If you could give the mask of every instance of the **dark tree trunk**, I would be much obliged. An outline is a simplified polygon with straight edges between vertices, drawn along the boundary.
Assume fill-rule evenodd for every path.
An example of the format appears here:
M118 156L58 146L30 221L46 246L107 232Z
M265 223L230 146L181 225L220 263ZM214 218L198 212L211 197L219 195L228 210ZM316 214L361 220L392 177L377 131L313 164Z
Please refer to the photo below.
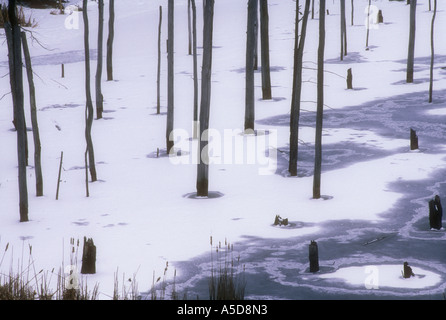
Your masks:
M98 0L98 10L99 14L98 21L98 29L97 60L97 67L95 80L96 88L96 104L97 118L100 119L102 118L103 108L103 98L101 86L102 77L103 57L103 33L104 11L104 4L103 0Z
M351 24L353 27L354 23L354 0L351 0Z
M88 158L89 162L88 165L92 182L97 181L97 177L94 156L94 152L92 139L91 135L94 113L93 105L91 96L90 81L90 65L89 42L89 33L88 12L87 8L88 4L88 0L83 0L83 9L84 31L84 39L85 61L85 73L86 103L86 125L85 134L87 147L86 148L86 153L88 153Z
M429 201L429 218L430 228L440 230L442 227L442 207L441 203L440 198L437 194L433 199ZM435 7L435 2L434 5Z
M160 114L160 88L161 68L161 39L162 19L162 6L159 6L159 15L158 36L158 55L157 76L157 114Z
M345 0L340 0L341 16L340 23L341 37L340 35L341 49L340 60L343 61L344 56L348 55L347 54L347 46L346 25Z
M262 82L262 97L264 100L268 100L272 99L271 86L270 68L269 45L269 23L268 4L268 0L260 0L260 19L261 29L260 27L261 35L261 60Z
M197 180L196 184L197 192L197 196L208 197L208 170L209 160L207 152L208 138L207 131L209 127L210 103L211 95L212 54L213 25L214 5L214 0L206 0L204 15L203 42L202 83L200 113L200 124L199 159L197 171Z
M256 26L257 8L258 0L249 0L248 3L247 35L246 56L246 67L245 102L245 123L244 127L245 131L250 130L254 130L255 110L254 78L255 49L256 43L256 31L255 33Z
M311 17L312 21L314 19L315 9L315 4L314 6L315 0L312 0L312 8L311 13L312 11Z
M290 176L297 176L298 141L299 120L300 116L300 108L302 85L302 77L303 55L305 43L308 18L310 9L310 0L305 0L305 5L300 41L298 35L299 13L299 1L296 0L296 11L295 34L294 70L293 79L293 86L291 110L290 121L290 147L289 170Z
M353 89L353 81L352 68L349 68L347 72L347 89Z
M433 78L434 58L435 51L434 48L434 29L436 16L437 10L437 0L434 0L434 8L431 27L431 52L430 71L430 75L429 96L429 103L432 103L433 99Z
M369 43L370 25L370 20L371 0L369 0L369 1L367 9L367 16L366 27L367 31L366 32L366 50L369 50Z
M191 0L188 0L188 4L187 8L188 12L188 55L192 55L192 38L191 21Z
M166 138L166 145L167 153L169 154L173 151L174 143L170 136L173 130L174 122L174 0L169 0L168 3L168 86L167 109Z
M324 63L325 41L325 0L320 0L319 30L318 64L317 79L317 104L316 127L315 150L314 176L313 187L313 198L318 200L321 196L321 174L322 152L322 137L323 117L324 95Z
M11 90L13 97L13 105L15 126L17 130L17 143L18 165L19 204L20 222L24 222L28 221L28 197L26 172L27 160L27 136L24 109L23 78L22 70L21 39L20 27L18 24L16 13L16 0L9 0L8 12L9 22L5 26L5 30L8 30L10 39L10 54L9 58L10 64L10 80Z
M413 150L417 150L419 147L418 141L418 137L415 131L411 128L410 131L410 149Z
M412 0L411 2L410 0L410 22L409 43L408 50L407 69L406 82L409 83L413 83L414 77L414 56L415 44L416 22L416 8L417 2L416 0Z
M197 49L197 24L196 7L195 0L191 0L192 10L192 24L193 44L192 42L193 50L193 67L194 89L193 122L193 138L197 138L199 128L198 127L198 72Z
M318 247L317 242L313 241L312 240L309 246L309 256L310 268L310 272L318 272L319 270L319 264Z
M83 253L82 257L82 261L81 274L95 274L96 272L96 247L94 244L93 239L89 238L88 241L86 237L85 236L84 238Z
M22 32L21 34L24 54L26 65L27 76L28 80L30 96L30 110L34 143L34 161L36 180L36 196L43 196L43 180L41 162L41 146L40 137L37 118L37 113L35 91L32 66L27 42L26 33Z
M113 79L113 52L114 30L114 22L115 18L114 5L114 0L109 0L109 16L108 29L107 50L107 81L112 81Z

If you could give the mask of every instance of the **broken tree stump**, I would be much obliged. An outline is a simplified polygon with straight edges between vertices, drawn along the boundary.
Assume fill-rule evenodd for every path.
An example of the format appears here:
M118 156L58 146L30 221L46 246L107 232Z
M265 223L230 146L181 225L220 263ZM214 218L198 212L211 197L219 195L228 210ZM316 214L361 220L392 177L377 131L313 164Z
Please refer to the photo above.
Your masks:
M410 131L410 149L413 150L417 150L419 148L418 143L418 137L416 133L416 131L411 128Z
M440 198L437 194L433 199L429 201L429 218L430 228L440 230L442 227L442 207L441 203Z
M413 276L415 276L415 275L412 270L412 269L408 264L408 262L404 262L403 271L403 278L409 278Z
M310 272L315 272L319 271L318 246L316 241L312 240L309 246L309 254L310 268Z
M96 247L94 244L93 239L89 238L88 241L86 237L85 236L84 238L83 253L82 260L82 264L81 273L84 274L95 274L96 272L96 266L95 268L96 260Z
M353 82L352 69L353 68L349 68L347 71L347 89L353 89L352 80Z
M288 218L282 219L284 218L282 218L278 215L276 215L275 218L274 225L280 225L278 226L286 225L284 226L288 225Z
M384 22L383 13L382 15L382 10L379 10L378 13L377 17L377 21L378 23L382 23Z

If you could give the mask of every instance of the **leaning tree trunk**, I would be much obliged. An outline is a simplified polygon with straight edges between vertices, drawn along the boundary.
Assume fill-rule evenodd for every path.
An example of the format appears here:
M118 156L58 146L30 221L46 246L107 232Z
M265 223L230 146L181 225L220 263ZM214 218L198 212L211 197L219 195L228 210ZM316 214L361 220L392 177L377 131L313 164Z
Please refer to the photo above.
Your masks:
M430 75L429 96L429 103L432 103L433 99L433 78L434 58L435 51L434 48L434 28L437 10L437 0L434 0L434 5L432 21L431 28L431 54L430 71Z
M33 78L33 73L30 55L29 52L26 34L25 32L21 32L21 34L23 49L26 65L26 69L29 87L30 97L30 110L34 143L34 161L36 180L36 196L43 196L43 180L41 162L41 146L39 130L38 126L36 105L35 88Z
M113 79L113 53L114 31L114 23L115 17L114 4L114 0L109 0L109 18L108 29L107 50L107 81L112 81Z
M289 172L291 176L297 176L298 141L299 120L300 116L300 105L302 86L303 55L305 43L308 18L310 9L310 0L306 0L301 32L300 43L298 39L299 7L299 1L296 0L296 19L294 63L293 88L290 121L290 145L289 168Z
M206 0L204 15L203 42L202 82L200 113L200 131L199 152L200 150L197 172L197 181L196 185L197 191L197 196L206 197L208 196L208 175L209 157L207 153L209 120L210 110L211 86L212 62L212 49L213 27L214 4L214 0Z
M193 51L193 68L194 88L194 92L193 123L193 139L197 138L199 128L198 127L198 72L197 49L197 24L196 7L195 0L191 0L192 10L192 35L193 39L192 43Z
M262 85L262 97L264 100L268 100L272 99L271 86L270 68L269 45L269 23L268 4L268 0L260 0L260 22L261 44L261 63Z
M103 98L101 85L102 77L103 53L103 33L104 11L104 4L103 0L98 0L98 10L99 14L98 21L98 33L97 56L97 67L95 80L96 88L96 104L97 118L100 119L102 118L103 108Z
M26 172L27 160L27 148L26 127L24 109L23 78L22 69L21 38L20 27L17 20L16 11L16 0L9 0L8 9L9 23L4 26L10 36L10 54L9 58L10 62L10 82L13 99L14 118L17 134L18 175L19 195L19 202L20 222L24 222L28 221L28 197Z
M168 86L167 109L166 138L166 144L167 154L169 154L173 151L174 143L171 139L171 134L173 130L174 118L174 0L168 0L168 42L167 46L168 50Z
M86 162L86 171L88 166L90 173L91 178L92 182L97 181L97 177L94 156L94 152L92 139L91 135L94 113L93 105L91 96L90 81L90 65L89 42L89 33L88 12L87 8L88 4L88 0L83 0L83 9L84 31L84 39L85 61L85 78L86 100L86 127L85 131L86 145L86 158L88 156L88 165Z
M323 117L324 95L324 62L325 40L325 0L320 0L319 29L319 37L318 60L317 83L317 104L316 127L315 150L314 175L313 186L313 198L318 200L321 196L321 174L322 152L322 137Z
M414 56L415 44L416 22L416 12L417 0L411 0L410 3L410 22L409 43L408 52L407 65L407 69L406 82L409 83L413 83L414 77Z
M254 130L255 108L254 81L255 48L256 42L256 26L257 8L258 0L249 0L248 5L247 33L246 58L246 73L245 96L245 123L244 127L245 131L250 130Z

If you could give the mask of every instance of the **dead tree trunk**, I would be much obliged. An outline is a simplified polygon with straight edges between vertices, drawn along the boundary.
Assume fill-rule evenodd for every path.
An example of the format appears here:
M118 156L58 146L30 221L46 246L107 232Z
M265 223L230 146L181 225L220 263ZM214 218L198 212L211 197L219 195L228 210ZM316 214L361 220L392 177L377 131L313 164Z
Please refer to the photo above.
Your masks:
M255 110L254 78L255 51L256 39L256 34L255 30L256 28L256 24L257 8L258 0L249 0L248 3L247 35L246 56L246 64L245 101L245 121L244 130L254 130Z
M104 11L104 4L103 0L98 0L98 11L99 15L98 20L98 36L97 53L98 51L97 58L97 67L95 80L96 88L96 106L97 118L100 119L102 118L103 108L103 98L101 85L102 77L103 55L103 33Z
M347 53L347 42L346 29L346 25L345 0L340 0L341 14L340 25L341 35L340 39L341 45L341 49L340 60L343 61L345 55L346 57Z
M353 89L353 81L352 68L349 68L347 71L347 89Z
M188 0L188 4L187 8L188 12L188 55L192 55L192 38L191 21L191 0Z
M300 40L299 39L298 29L299 19L299 1L296 0L296 11L295 34L295 43L293 81L293 86L290 121L290 146L289 169L290 176L297 176L297 170L299 126L301 96L302 88L302 77L303 57L306 35L307 25L310 8L310 0L306 0L302 25Z
M354 23L354 0L351 0L351 24L353 27Z
M86 124L85 135L87 147L86 148L86 153L88 153L88 158L89 162L88 165L92 182L97 181L97 177L94 156L94 152L92 139L91 135L94 113L93 105L91 96L90 81L90 65L89 42L89 31L88 12L87 8L88 4L88 0L83 0L83 10L84 32L84 39L85 61L85 73L86 103Z
M313 186L313 198L318 200L321 196L321 174L322 152L322 136L323 118L324 96L324 64L325 42L325 0L320 0L319 29L319 38L318 59L317 82L317 104L316 127L315 150L314 175Z
M367 28L366 35L366 50L369 50L369 43L370 27L371 29L370 23L371 17L370 13L371 9L371 0L369 0L368 6L367 9L367 13L366 30Z
M114 31L114 23L115 17L114 4L114 0L109 0L109 16L108 29L107 50L107 81L112 81L113 79L113 53Z
M264 100L268 100L272 99L271 86L270 66L269 47L269 23L268 4L268 0L260 0L260 18L261 46L261 63L262 85L262 97Z
M318 250L318 246L316 241L311 241L310 245L309 246L309 256L310 268L310 272L318 272L319 270L319 263ZM323 1L325 0L320 0Z
M88 241L86 237L85 236L84 239L82 261L81 273L84 274L95 274L96 272L96 247L94 244L93 239L89 238Z
M441 203L440 198L437 194L433 199L429 201L429 218L430 228L440 230L442 227L442 207ZM435 7L435 2L434 5Z
M412 129L410 129L410 149L413 150L417 150L419 148L418 141L418 137L416 133L417 132Z
M199 158L197 172L197 180L196 184L197 192L197 196L206 197L208 196L208 176L209 158L207 153L209 121L210 109L211 89L212 59L213 20L214 10L214 0L206 0L204 15L203 42L202 82L200 113L200 125Z
M411 0L410 3L410 20L409 41L408 52L407 65L407 69L406 82L409 83L413 83L414 77L414 56L415 44L416 22L416 12L417 0Z
M28 197L26 172L27 160L27 136L24 109L23 78L22 70L21 39L20 27L17 20L16 11L16 0L9 0L8 9L9 23L5 23L5 30L9 31L10 45L10 53L9 57L10 65L10 82L13 99L14 118L17 134L18 175L19 195L19 202L20 222L24 222L28 221Z
M192 30L193 40L192 44L193 48L193 69L194 87L193 122L193 138L196 139L197 137L199 128L198 127L198 75L197 40L197 24L196 7L195 0L191 0L192 10Z
M36 196L43 196L43 180L41 162L41 146L40 137L37 118L37 113L35 91L34 83L33 78L33 73L27 40L25 32L21 32L22 43L23 47L24 56L26 64L26 68L29 87L30 97L30 110L34 143L34 161L36 180Z
M174 122L174 0L169 0L168 3L168 86L167 109L166 138L166 144L167 154L169 154L173 151L174 143L170 136L173 130Z
M434 29L436 16L437 10L437 0L434 0L434 6L432 19L431 28L431 52L430 71L430 75L429 96L429 103L432 103L433 99L433 78L434 58L435 53L434 46Z
M162 6L159 6L159 15L158 36L158 54L157 75L157 114L160 114L160 88L161 68L161 38L162 18Z

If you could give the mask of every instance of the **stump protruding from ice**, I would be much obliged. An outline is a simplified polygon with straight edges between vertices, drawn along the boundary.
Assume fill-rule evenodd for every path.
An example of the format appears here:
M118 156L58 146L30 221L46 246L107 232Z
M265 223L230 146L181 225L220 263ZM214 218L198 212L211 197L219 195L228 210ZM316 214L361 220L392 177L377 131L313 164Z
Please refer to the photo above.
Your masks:
M310 268L310 272L318 272L319 270L319 263L318 250L318 246L316 241L312 240L309 246L309 256Z
M82 260L82 264L81 273L84 274L95 274L96 272L96 246L95 246L92 238L87 239L85 236L84 239L83 251Z
M349 68L347 71L347 89L353 89L353 85L352 83L353 79L352 72L352 68Z
M278 215L276 215L275 218L274 225L278 225L280 226L284 225L284 226L288 225L288 218L282 219L284 218L282 218Z
M379 10L378 13L377 18L377 22L380 23L384 23L384 19L383 17L382 10Z
M429 218L430 228L440 230L442 227L442 207L440 198L437 194L434 198L429 201Z
M413 150L417 150L419 148L418 143L418 137L416 133L416 131L411 128L410 131L410 149Z
M409 278L413 276L415 276L415 275L412 270L412 269L408 264L408 262L404 262L403 269L403 278Z

